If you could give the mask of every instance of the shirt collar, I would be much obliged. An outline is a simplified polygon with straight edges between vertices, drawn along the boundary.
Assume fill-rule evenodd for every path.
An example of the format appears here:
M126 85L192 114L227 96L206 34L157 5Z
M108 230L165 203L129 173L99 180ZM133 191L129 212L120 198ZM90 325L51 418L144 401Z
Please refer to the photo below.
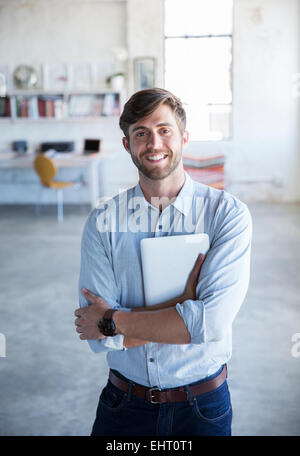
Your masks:
M188 215L191 209L192 205L194 187L193 182L190 176L185 171L184 173L185 177L185 181L183 186L178 194L176 200L172 204L175 208L186 216ZM150 203L145 199L143 192L141 188L140 183L138 183L135 188L134 192L135 196L143 197L141 201L145 208L152 207Z
M190 176L185 172L184 171L185 177L185 182L173 204L175 208L186 216L188 215L191 209L192 205L193 196L194 188L193 182Z

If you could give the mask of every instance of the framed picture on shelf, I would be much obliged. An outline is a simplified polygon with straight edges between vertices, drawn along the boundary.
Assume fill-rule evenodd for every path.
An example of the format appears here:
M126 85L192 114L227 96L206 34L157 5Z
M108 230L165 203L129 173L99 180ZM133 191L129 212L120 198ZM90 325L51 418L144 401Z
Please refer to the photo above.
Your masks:
M69 73L67 64L59 63L49 64L47 63L43 65L44 85L44 90L54 90L63 91L69 88Z
M135 90L137 91L149 88L155 87L155 77L156 63L156 59L152 57L143 57L134 59L134 74Z
M92 78L91 65L88 63L79 63L70 65L69 66L69 74L70 80L69 89L76 90L90 90L93 84Z

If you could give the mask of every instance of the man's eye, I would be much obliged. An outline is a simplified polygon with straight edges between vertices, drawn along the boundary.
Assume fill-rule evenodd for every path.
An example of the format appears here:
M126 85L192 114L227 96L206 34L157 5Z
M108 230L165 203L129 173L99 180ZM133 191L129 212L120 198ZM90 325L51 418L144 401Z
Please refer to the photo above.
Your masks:
M162 130L163 134L167 134L171 131L168 129L164 129Z
M138 137L142 137L145 136L145 132L141 131L143 132L139 132L135 135Z

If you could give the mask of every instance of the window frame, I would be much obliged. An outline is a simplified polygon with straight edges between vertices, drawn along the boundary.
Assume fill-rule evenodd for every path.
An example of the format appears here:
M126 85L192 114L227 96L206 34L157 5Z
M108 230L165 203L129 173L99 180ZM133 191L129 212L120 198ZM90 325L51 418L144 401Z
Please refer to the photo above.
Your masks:
M231 33L225 34L213 34L193 35L189 35L167 36L165 30L165 26L166 4L166 0L162 0L163 5L162 6L163 32L163 79L162 77L164 88L166 81L166 39L177 39L181 38L187 39L194 38L198 39L207 38L231 38L231 61L229 73L230 77L230 88L232 97L231 98L231 103L208 103L207 106L231 106L231 112L229 118L229 136L225 138L219 139L207 139L191 140L190 143L194 144L199 143L203 143L207 142L211 143L216 142L218 143L223 142L231 142L233 139L233 121L234 99L233 67L234 53L234 16L235 0L232 0L232 9L231 13L232 17L232 29Z

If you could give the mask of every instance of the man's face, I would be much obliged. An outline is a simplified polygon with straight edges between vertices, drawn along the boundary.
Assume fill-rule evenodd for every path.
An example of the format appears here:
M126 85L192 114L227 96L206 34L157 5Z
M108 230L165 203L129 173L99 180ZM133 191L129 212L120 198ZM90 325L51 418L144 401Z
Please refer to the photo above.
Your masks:
M187 143L188 139L188 132L181 133L172 110L168 105L163 104L156 109L150 116L140 120L133 124L129 128L129 141L123 137L123 145L130 154L134 163L142 174L152 180L160 180L169 176L177 167L181 161L183 145Z

